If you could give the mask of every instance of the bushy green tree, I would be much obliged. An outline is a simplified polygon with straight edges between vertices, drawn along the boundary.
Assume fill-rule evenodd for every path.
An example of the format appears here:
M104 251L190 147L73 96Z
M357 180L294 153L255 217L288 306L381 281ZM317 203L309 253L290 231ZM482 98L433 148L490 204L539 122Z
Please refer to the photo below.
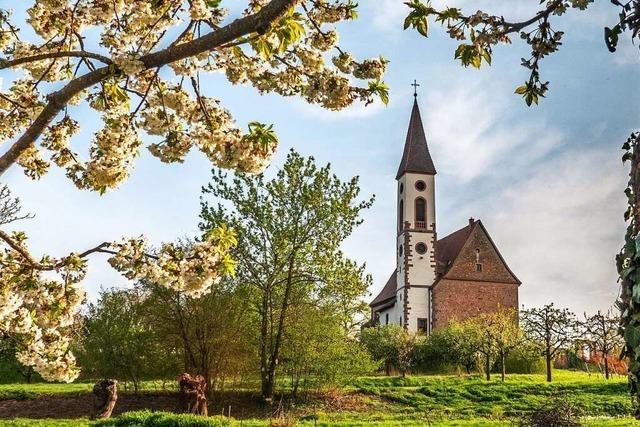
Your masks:
M312 387L318 388L323 386L340 384L357 376L373 372L376 368L373 361L362 344L349 335L346 329L332 313L320 307L309 306L305 307L295 307L293 314L296 320L292 323L285 336L282 354L282 369L290 378L294 396L301 389L306 390Z
M165 351L178 355L176 366L167 367L174 372L169 376L174 377L181 372L200 374L206 379L209 392L223 389L227 380L232 377L241 377L247 374L257 363L250 330L254 324L247 314L249 302L243 288L234 287L229 279L225 279L209 293L197 298L154 284L140 282L136 287L146 297L140 314L162 344Z
M317 167L313 158L305 158L292 151L287 157L286 163L273 179L268 179L263 175L238 174L231 178L220 172L214 174L212 182L204 190L206 196L218 197L218 203L213 205L203 199L201 228L206 232L224 223L232 225L239 239L232 255L237 261L235 284L246 287L251 312L258 320L258 350L263 399L271 401L275 388L277 371L282 358L287 336L299 318L294 314L310 307L317 306L333 313L347 329L355 316L362 311L362 301L371 278L364 273L364 267L347 258L340 249L342 243L362 221L360 213L371 205L373 199L359 200L358 178L344 182L331 173L330 166Z
M169 352L144 316L144 294L134 289L113 289L102 291L97 302L89 305L84 320L84 333L80 343L79 360L84 369L84 377L97 378L113 378L132 382L134 389L138 391L141 380L163 376L167 366L175 365L176 355Z
M416 350L418 367L425 370L441 369L448 365L451 366L459 366L463 368L467 374L473 372L478 366L478 354L477 350L478 344L478 329L468 324L454 321L445 327L433 331Z
M417 356L416 349L420 347L420 342L424 337L410 333L401 326L393 324L387 325L380 325L363 329L360 334L360 340L370 353L372 358L380 363L384 368L387 375L391 374L392 369L398 369L404 377L408 371L412 368Z

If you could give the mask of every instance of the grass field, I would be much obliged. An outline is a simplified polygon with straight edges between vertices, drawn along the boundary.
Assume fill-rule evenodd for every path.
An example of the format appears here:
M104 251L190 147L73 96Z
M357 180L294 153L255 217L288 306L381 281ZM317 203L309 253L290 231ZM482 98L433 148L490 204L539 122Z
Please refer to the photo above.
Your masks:
M599 375L588 375L582 372L556 371L553 383L546 383L542 375L509 375L504 383L497 378L488 382L477 376L460 376L363 377L354 381L338 393L348 404L331 403L329 398L298 402L290 411L290 416L300 426L483 426L511 426L517 417L541 405L550 398L557 397L573 403L582 410L584 424L588 426L631 426L640 424L629 417L632 410L631 402L627 394L626 378L614 378L607 381ZM8 399L39 399L48 396L74 396L86 394L91 390L92 383L71 384L32 384L0 385L0 416L2 412L2 403ZM172 426L264 426L269 424L268 418L254 418L239 420L218 417L193 423L182 418L181 422L166 420L159 424L131 423L116 419L104 426ZM97 425L85 419L55 420L14 419L0 422L2 426L90 426ZM157 391L159 384L146 382L144 389ZM126 416L142 416L137 413ZM221 413L213 408L212 413Z

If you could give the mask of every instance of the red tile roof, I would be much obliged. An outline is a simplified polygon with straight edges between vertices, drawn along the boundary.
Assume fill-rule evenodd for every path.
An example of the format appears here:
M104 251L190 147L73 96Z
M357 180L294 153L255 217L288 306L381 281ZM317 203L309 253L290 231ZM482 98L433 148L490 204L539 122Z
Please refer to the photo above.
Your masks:
M394 270L387 282L381 291L370 304L370 306L374 306L383 304L387 302L394 301L396 297L397 279L396 271Z
M454 262L478 221L470 221L468 225L452 233L441 239L437 240L436 245L436 270L437 274L445 274L448 269Z

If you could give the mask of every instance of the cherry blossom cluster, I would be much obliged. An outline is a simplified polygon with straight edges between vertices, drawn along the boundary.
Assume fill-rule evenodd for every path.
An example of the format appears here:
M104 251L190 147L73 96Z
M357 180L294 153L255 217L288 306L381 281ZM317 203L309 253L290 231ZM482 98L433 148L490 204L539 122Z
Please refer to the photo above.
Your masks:
M10 236L3 236L0 255L0 333L20 342L17 360L26 366L30 366L46 380L71 382L78 376L79 370L70 349L72 326L85 297L81 283L85 276L87 267L86 255L73 254L61 259L45 257L37 261L30 259L25 242L26 238L22 233L14 233ZM224 226L219 226L201 241L187 246L164 244L156 251L151 250L142 238L103 244L89 252L105 252L111 254L110 264L128 278L134 280L145 279L196 297L206 294L225 275L234 274L235 264L228 253L237 242L234 231Z
M181 292L192 297L199 297L210 292L212 286L218 283L224 275L233 273L235 265L229 254L229 250L235 243L235 236L231 230L221 228L204 240L185 247L171 243L165 243L151 256L145 251L146 245L143 239L126 239L114 245L118 249L116 254L108 262L130 280L137 280L144 279Z
M51 82L74 82L101 68L104 76L100 83L72 94L66 103L76 105L84 103L102 115L103 128L96 132L86 154L73 144L73 136L79 132L80 115L66 109L60 112L40 135L40 141L22 151L17 161L29 177L37 179L47 172L51 163L66 170L68 176L79 188L103 192L117 187L130 176L136 158L144 146L164 162L180 162L194 146L205 154L216 166L254 173L264 171L277 147L277 136L268 125L252 122L243 130L236 126L231 114L218 100L201 94L200 83L203 72L222 72L232 84L251 84L261 93L274 92L284 96L298 96L332 110L340 110L357 101L369 103L378 95L386 102L388 89L381 81L388 62L381 57L359 61L339 47L338 23L356 18L356 4L351 0L300 0L282 16L268 26L212 50L206 50L166 63L168 71L146 66L145 56L166 49L176 48L219 30L231 22L223 1L195 0L37 0L27 10L27 23L42 40L21 40L9 12L0 10L0 67L16 69L16 78L5 93L0 92L0 141L9 141L24 132L50 101ZM259 13L271 0L248 0L243 17ZM99 49L89 51L85 34L88 29L100 35ZM363 87L353 83L358 80L367 82Z

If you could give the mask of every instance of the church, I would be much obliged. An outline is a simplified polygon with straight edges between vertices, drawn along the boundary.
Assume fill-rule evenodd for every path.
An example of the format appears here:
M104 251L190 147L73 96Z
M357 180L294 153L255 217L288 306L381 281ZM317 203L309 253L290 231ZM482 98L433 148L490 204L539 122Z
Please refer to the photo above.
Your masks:
M412 332L419 331L428 334L433 330L446 326L452 320L464 320L479 314L503 309L518 308L518 291L521 283L509 267L482 222L471 218L465 226L440 239L437 232L435 190L436 170L428 147L416 96L413 106L401 161L396 175L397 187L397 227L396 250L397 266L380 292L370 304L372 316L370 324L398 324Z

